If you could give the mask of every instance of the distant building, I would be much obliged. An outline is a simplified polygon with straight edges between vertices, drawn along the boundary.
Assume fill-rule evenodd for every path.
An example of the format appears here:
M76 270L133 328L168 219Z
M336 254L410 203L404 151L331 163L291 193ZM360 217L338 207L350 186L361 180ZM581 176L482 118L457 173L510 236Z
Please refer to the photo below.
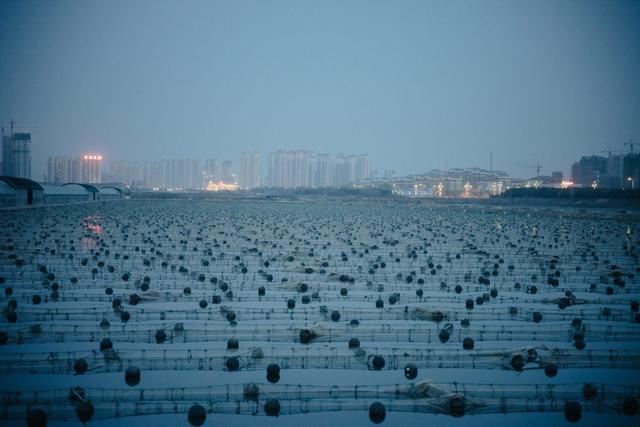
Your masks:
M208 183L207 188L206 186L207 191L217 192L224 191L237 191L239 186L237 184L233 183L226 183L222 181L221 181L216 182L212 181Z
M12 121L9 135L4 135L4 127L2 130L2 174L8 176L31 179L31 134L22 132L14 132L14 122Z
M639 188L640 172L640 154L631 153L624 157L622 169L623 185L624 188L634 189L634 190Z
M346 186L361 182L369 176L368 156L364 155L356 155L342 154L334 155L303 150L278 150L269 154L267 186L279 188L321 188Z
M572 167L572 180L575 185L583 187L592 187L622 189L620 188L634 189L638 189L638 184L640 169L640 154L634 153L612 155L610 152L607 158L599 156L584 156L579 161L574 163Z
M607 172L605 176L600 178L602 182L601 185L602 187L613 188L623 188L623 168L624 156L620 155L610 155L607 160Z
M176 190L191 190L201 188L200 169L198 160L192 159L172 159L170 162L170 188Z
M499 195L505 191L513 185L513 180L505 172L473 167L469 168L454 168L443 170L435 169L423 174L411 175L403 177L391 178L385 177L365 179L361 186L365 188L388 188L396 195L411 197L434 197L439 198L444 197L485 198Z
M112 181L123 183L127 185L131 185L136 182L147 182L144 172L144 167L139 161L115 160L111 162L110 169L110 177Z
M552 184L558 185L562 183L564 179L564 176L562 171L552 171L551 180Z
M222 178L219 164L218 160L213 158L205 159L204 172L207 182L212 181L218 181Z
M170 166L171 162L168 160L157 160L153 161L145 161L143 169L143 180L149 188L156 189L166 189L171 187L170 174Z
M257 151L250 153L242 153L241 156L240 168L239 185L241 189L252 189L261 187L262 182L261 177L262 173L261 166L261 154Z
M80 163L80 182L85 183L93 184L101 182L101 172L102 156L94 154L90 154L82 156Z
M60 184L72 182L82 182L81 171L81 157L78 156L72 157L53 156L48 158L47 167L47 182L56 184Z
M228 182L235 182L233 171L232 161L230 160L224 160L222 164L222 173L221 171L222 176L221 177L223 181Z
M572 165L572 180L575 185L585 187L593 186L597 187L601 185L601 180L607 173L607 159L600 156L583 156L580 160Z

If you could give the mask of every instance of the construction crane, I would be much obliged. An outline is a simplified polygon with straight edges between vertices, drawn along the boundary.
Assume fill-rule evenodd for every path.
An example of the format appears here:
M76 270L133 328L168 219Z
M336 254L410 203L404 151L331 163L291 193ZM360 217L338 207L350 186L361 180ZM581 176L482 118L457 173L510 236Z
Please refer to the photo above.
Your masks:
M539 163L541 162L539 162L535 165L524 165L524 167L535 168L536 168L536 176L540 176L540 172L543 167L544 166Z
M623 144L626 146L629 146L629 153L632 154L634 153L634 144L636 140L632 139L628 142Z
M610 149L601 151L602 154L607 154L609 158L610 156L611 158L612 154L622 154L623 152L624 151L616 150L612 150L610 146L609 148Z

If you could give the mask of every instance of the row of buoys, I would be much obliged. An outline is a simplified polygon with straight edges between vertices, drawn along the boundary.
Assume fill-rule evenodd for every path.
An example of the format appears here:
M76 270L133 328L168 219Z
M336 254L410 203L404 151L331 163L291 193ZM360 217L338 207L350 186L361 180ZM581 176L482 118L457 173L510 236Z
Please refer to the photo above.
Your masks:
M628 233L622 246L612 237L618 225L610 221L593 230L581 222L573 224L561 217L550 219L536 213L513 217L511 224L492 212L478 216L465 210L455 217L442 210L429 211L431 216L409 206L406 210L383 207L381 212L352 211L319 213L312 208L300 212L279 206L261 213L248 206L246 211L224 206L190 211L160 205L154 213L133 205L130 212L114 206L104 212L101 235L77 228L75 211L57 224L37 213L21 216L7 214L10 221L1 226L7 237L1 248L9 254L0 285L7 279L13 287L29 283L49 289L52 295L24 293L25 300L39 307L28 307L48 320L47 303L69 289L68 284L99 284L111 280L129 289L161 291L163 282L182 290L186 296L211 284L223 293L200 300L194 296L193 309L198 319L238 291L236 281L252 280L246 287L263 296L279 283L305 281L313 287L301 282L279 301L278 315L297 320L301 307L330 291L317 292L315 281L333 281L330 297L342 301L351 301L359 288L383 281L391 296L378 298L368 312L330 309L320 313L324 320L336 322L356 316L362 321L401 308L407 298L395 290L414 288L417 298L428 299L433 288L462 294L467 283L482 291L482 296L459 300L461 318L435 310L428 315L436 324L439 342L450 343L454 329L445 323L459 319L461 328L489 319L481 316L488 302L516 281L514 288L533 295L550 290L570 290L552 306L525 314L534 323L555 319L551 310L571 312L577 303L571 291L597 290L608 295L636 290L638 283L631 271L638 260L636 233ZM105 288L119 321L133 323L154 310L123 308L122 300L136 307L144 301L142 292L113 298L114 288ZM240 340L226 336L225 370L241 370ZM523 353L505 356L504 367L521 373L532 359ZM137 366L145 367L134 359L124 363L126 384L133 387L140 383L141 375ZM375 371L393 365L393 356L370 354L366 365ZM310 344L323 335L323 330L306 327L299 329L298 343ZM221 310L224 319L234 325L250 316L245 308ZM454 415L463 415L466 409L463 395L450 398L444 411ZM585 332L578 324L569 332L573 346L578 350L586 348ZM189 422L196 426L205 422L207 409L196 404L189 409ZM171 332L163 325L152 328L149 338L159 344L167 343ZM91 357L73 359L73 371L79 375L92 371ZM370 408L370 421L383 422L388 408L376 401ZM558 375L558 364L551 358L537 362L549 378ZM4 313L8 322L29 319L30 312L19 313L15 304ZM279 382L280 366L274 363L267 365L267 380L271 383ZM580 420L580 402L565 405L565 417ZM99 343L106 360L117 356L108 337ZM420 362L406 364L403 371L406 380L416 379ZM606 320L618 316L618 308L603 307L597 319ZM346 343L355 355L366 354L355 336ZM462 350L474 350L474 339L484 339L476 335L463 337ZM265 401L264 412L280 414L280 403ZM97 313L101 330L114 329L102 312ZM638 323L640 319L637 297L628 304ZM523 307L511 307L509 315L524 317ZM88 249L79 250L82 237L93 241ZM621 405L625 413L633 410L633 399ZM581 279L589 275L601 280L597 285ZM0 343L11 340L9 335L0 331ZM4 295L11 296L15 290L7 285ZM585 384L585 399L593 393ZM494 232L493 219L502 223ZM532 260L524 269L517 263ZM110 338L120 341L115 331ZM30 334L41 334L36 327Z

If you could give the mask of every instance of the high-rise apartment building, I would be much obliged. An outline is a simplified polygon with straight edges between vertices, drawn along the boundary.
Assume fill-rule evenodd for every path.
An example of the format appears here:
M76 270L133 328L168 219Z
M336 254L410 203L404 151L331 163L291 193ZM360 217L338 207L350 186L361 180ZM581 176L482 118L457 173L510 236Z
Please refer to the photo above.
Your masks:
M301 150L279 150L269 154L269 170L267 184L272 187L283 188L318 188L348 185L359 182L368 177L368 158L365 154L356 156L343 154L335 156L328 154L318 154L311 151Z
M101 172L102 156L94 154L87 154L82 157L80 163L80 181L83 183L89 183L89 184L101 182Z
M218 160L213 158L205 159L204 170L205 177L207 181L219 181L221 178L221 173Z
M11 121L10 133L6 136L2 128L2 174L8 176L31 179L31 134L23 132L14 132L14 122Z
M47 167L47 181L51 183L60 184L76 182L74 183L82 182L81 173L81 157L77 156L53 156L48 158Z
M261 174L262 176L261 163L261 154L257 151L250 153L242 153L241 156L240 169L239 184L241 189L248 189L259 188L262 183Z
M235 181L233 174L232 161L230 160L224 160L222 164L222 170L221 177L224 182L230 183Z

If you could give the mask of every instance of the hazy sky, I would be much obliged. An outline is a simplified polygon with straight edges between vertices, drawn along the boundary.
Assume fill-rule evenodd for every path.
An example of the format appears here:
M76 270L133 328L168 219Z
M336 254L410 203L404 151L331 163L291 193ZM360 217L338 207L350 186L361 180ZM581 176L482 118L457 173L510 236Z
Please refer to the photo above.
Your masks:
M608 148L625 149L623 143L636 137L640 150L640 1L346 1L107 1L0 1L0 122L7 124L11 117L33 132L34 178L41 179L48 156L100 152L109 159L147 159L183 157L232 159L236 165L241 151L301 148L318 151L368 153L372 170L395 169L401 174L448 166L489 166L489 151L494 151L494 167L520 176L536 174L534 168L523 167L541 162L547 175L552 170L567 170L579 155L597 153Z

